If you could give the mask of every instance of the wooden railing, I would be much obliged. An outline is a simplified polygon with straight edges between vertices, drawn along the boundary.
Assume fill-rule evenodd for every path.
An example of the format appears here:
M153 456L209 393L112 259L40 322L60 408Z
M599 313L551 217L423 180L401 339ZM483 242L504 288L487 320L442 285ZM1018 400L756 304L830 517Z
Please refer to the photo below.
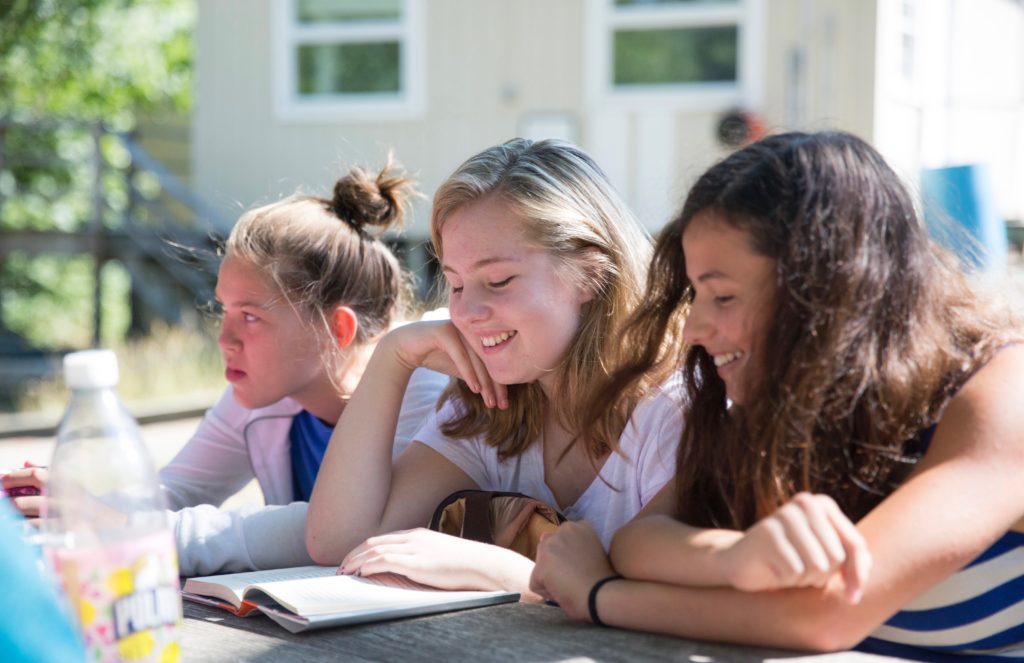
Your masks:
M94 273L92 335L94 345L99 345L102 317L100 272L109 260L119 260L130 274L132 331L143 332L154 319L177 324L185 313L212 299L216 270L216 246L230 231L230 223L206 205L181 180L147 152L133 134L115 131L100 123L68 122L19 122L0 119L0 242L0 260L7 260L10 253L92 255ZM26 367L0 367L0 373L19 379L23 371L38 372L41 356L13 340L0 317L0 362L22 355Z

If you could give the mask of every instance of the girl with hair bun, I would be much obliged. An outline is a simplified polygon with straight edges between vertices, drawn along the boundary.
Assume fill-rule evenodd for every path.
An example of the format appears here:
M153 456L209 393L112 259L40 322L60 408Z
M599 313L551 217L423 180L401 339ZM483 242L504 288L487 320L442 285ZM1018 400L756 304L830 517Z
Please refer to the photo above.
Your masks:
M192 438L158 475L173 516L182 576L311 564L303 543L307 504L329 437L364 371L378 340L400 320L405 302L406 279L397 259L376 234L402 225L413 184L389 163L376 175L356 167L336 182L331 199L296 194L242 214L227 240L216 287L217 303L222 312L219 340L229 387L205 416ZM433 407L448 378L425 370L416 372L405 393L393 442L394 454L401 452ZM217 507L255 477L267 505L226 511Z
M951 254L931 239L904 184L873 147L848 133L774 135L735 152L701 176L658 242L645 297L623 338L633 355L607 384L604 398L628 386L633 376L661 363L682 367L686 396L677 476L638 517L617 533L608 557L587 528L570 523L541 543L532 586L576 619L709 640L824 651L852 648L922 660L1018 660L1024 650L1024 407L1024 334L1018 321L975 291Z

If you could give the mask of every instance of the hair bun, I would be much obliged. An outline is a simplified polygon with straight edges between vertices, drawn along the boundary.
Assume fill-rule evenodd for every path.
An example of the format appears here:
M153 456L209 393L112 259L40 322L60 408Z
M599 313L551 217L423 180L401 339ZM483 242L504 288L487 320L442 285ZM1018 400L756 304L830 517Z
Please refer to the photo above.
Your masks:
M384 228L400 227L407 211L409 197L414 193L412 182L389 157L388 162L376 176L359 167L354 167L335 183L329 206L334 214L358 230L363 230L367 225Z

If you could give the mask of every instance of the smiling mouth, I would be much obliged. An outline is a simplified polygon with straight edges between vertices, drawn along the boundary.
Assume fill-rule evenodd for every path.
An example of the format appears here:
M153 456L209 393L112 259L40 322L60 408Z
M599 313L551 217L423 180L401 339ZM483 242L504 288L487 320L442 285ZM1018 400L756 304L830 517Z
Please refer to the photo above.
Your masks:
M506 342L517 335L517 331L507 331L491 336L482 336L481 339L482 345L487 348L493 348Z
M716 367L723 367L743 357L744 353L740 350L735 352L722 354L713 356L713 360Z

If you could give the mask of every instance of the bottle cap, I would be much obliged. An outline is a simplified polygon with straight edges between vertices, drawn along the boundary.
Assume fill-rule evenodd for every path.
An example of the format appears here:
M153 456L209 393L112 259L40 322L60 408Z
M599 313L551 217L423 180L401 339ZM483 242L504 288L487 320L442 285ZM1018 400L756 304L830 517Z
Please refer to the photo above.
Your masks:
M82 389L112 387L117 385L119 378L118 364L116 354L111 350L107 349L72 352L64 356L63 362L65 381L69 389Z

